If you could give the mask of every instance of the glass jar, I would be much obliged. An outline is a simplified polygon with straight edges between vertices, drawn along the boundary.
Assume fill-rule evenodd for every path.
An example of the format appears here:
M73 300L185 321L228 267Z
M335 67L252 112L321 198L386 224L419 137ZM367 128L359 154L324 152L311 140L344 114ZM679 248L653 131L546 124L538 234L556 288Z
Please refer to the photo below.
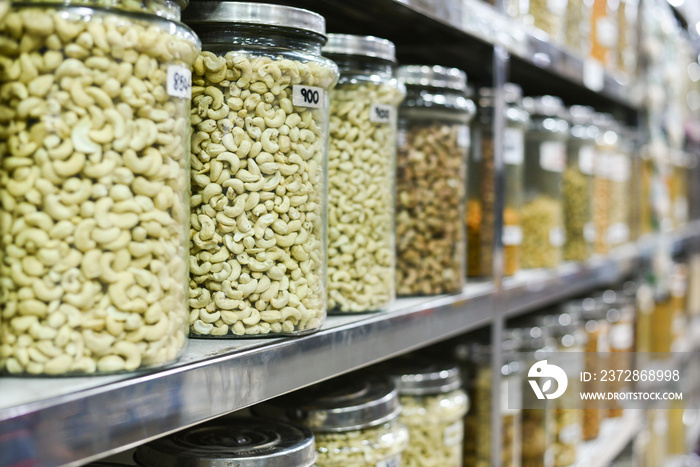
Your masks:
M327 270L328 310L338 312L361 312L381 310L395 299L395 259L394 220L396 113L405 93L404 87L393 76L393 67L396 63L394 44L387 40L369 36L330 34L329 41L323 49L324 56L334 60L340 70L340 78L330 97L330 121L328 176L329 181Z
M654 215L652 201L652 192L654 173L654 161L648 150L643 150L641 154L640 196L639 231L640 236L652 233L654 230Z
M530 112L531 120L526 137L524 195L524 204L521 211L521 224L523 232L523 240L521 254L521 264L523 268L555 267L562 261L562 248L565 242L562 195L562 177L566 164L566 143L569 125L561 116L564 108L561 99L553 96L543 96L524 99L525 108Z
M619 4L617 14L617 31L618 35L617 44L617 53L616 64L619 70L623 72L628 79L635 79L638 59L637 37L638 31L637 24L639 4L639 0L619 0Z
M593 190L593 183L595 172L595 142L598 131L597 127L592 124L593 108L586 106L573 106L568 110L571 124L569 139L567 145L567 167L563 175L564 213L564 220L566 240L563 256L566 261L583 261L590 257L595 237L595 227L592 216Z
M613 170L618 149L619 137L613 126L614 120L610 114L595 113L593 117L593 122L599 129L596 145L596 172L593 191L593 220L595 228L595 252L599 254L605 254L610 250L609 233L611 222L611 206Z
M584 362L584 371L593 374L600 374L601 370L609 369L607 363L607 357L610 350L609 343L609 325L606 315L606 307L591 296L582 300L573 301L566 305L564 309L580 313L586 335ZM594 439L599 435L601 422L606 418L606 411L601 409L602 401L587 400L583 402L582 421L582 439L587 442ZM598 392L602 387L597 378L581 383L583 392Z
M453 356L461 367L463 378L468 375L467 388L472 408L464 419L464 440L463 463L464 467L488 467L491 463L491 408L492 390L491 345L479 342L459 343L454 349ZM522 394L518 391L522 383L522 364L515 352L515 341L512 336L507 336L503 344L503 363L501 367L501 438L501 466L506 467L519 467L521 460L521 412L520 408Z
M468 276L473 277L492 276L493 257L493 242L495 215L495 190L493 121L494 95L492 88L480 88L478 116L473 125L468 178L468 196L466 217L467 235L467 256ZM520 87L512 83L505 83L503 89L506 106L506 127L504 131L503 157L505 178L504 193L503 230L504 276L513 275L519 267L519 250L522 239L519 215L522 200L523 184L524 135L529 116L521 105L522 91Z
M338 76L336 64L321 56L321 47L325 42L325 20L319 15L305 10L283 6L233 2L199 2L184 17L202 39L204 50L194 63L193 72L191 179L192 177L190 273L190 335L200 337L236 337L296 335L319 329L326 316L325 267L325 210L329 93Z
M318 455L317 467L353 467L400 466L402 454L408 445L408 430L398 419L401 409L397 388L390 379L352 374L314 385L254 407L254 412L274 417L282 417L311 429L315 436Z
M195 465L202 467L215 467L225 465L240 467L265 467L275 465L282 465L286 467L314 467L317 456L312 432L307 428L278 420L259 418L238 418L225 417L183 430L138 447L133 458L140 467L185 467Z
M15 4L0 27L5 72L0 79L3 91L0 103L5 120L0 131L0 151L5 155L0 173L0 227L4 260L0 266L3 319L0 328L0 369L13 374L54 375L119 372L163 365L178 359L185 345L188 310L186 306L187 243L189 70L199 50L199 41L190 29L178 22L181 3L156 0L146 4L115 1L105 8L102 1L80 0L58 4L35 1ZM176 89L170 85L178 78L183 87Z
M630 183L634 142L630 139L630 135L621 128L618 128L618 150L608 156L612 158L610 164L611 190L609 220L610 224L607 235L608 244L613 247L626 243L629 239L630 233L629 222L631 201L630 197Z
M606 316L609 326L608 340L610 349L608 365L610 369L626 371L632 369L632 354L634 347L634 321L636 313L636 305L633 297L625 295L622 291L606 290L597 298L606 306ZM616 401L611 401L610 407L606 412L606 417L621 417L623 412L622 406ZM614 380L608 386L612 392L618 392L626 386L624 381Z
M555 361L558 366L564 370L568 378L567 391L560 397L553 400L554 424L554 444L553 449L554 467L566 467L576 464L577 451L582 439L582 411L577 408L580 389L580 375L584 368L583 352L585 348L586 334L582 326L579 314L574 309L569 309L563 312L541 317L537 321L540 326L547 328L555 343L554 349L557 353Z
M589 48L590 34L590 26L591 4L589 0L568 0L568 4L566 10L566 46L578 56L583 57L587 52Z
M687 224L689 215L688 206L687 166L688 168L686 153L678 151L671 155L672 167L670 194L671 200L674 225L674 229L683 229Z
M435 466L461 467L464 432L463 419L469 408L469 401L463 389L458 368L451 363L412 356L405 356L382 365L377 370L392 378L397 386L402 408L399 421L408 427L410 443L402 455L401 467Z
M521 434L522 444L521 467L554 467L554 431L555 425L554 410L537 407L538 405L536 395L528 383L528 379L525 376L522 380L522 419ZM554 350L554 345L547 328L531 324L505 331L506 333L516 336L519 344L518 350L525 359L523 363L523 369L529 373L529 369L538 361L548 358Z
M529 0L528 16L525 20L549 35L552 43L559 44L564 44L566 31L567 0Z
M591 28L590 39L590 57L599 62L609 69L614 69L616 65L617 52L616 49L618 38L618 8L620 0L593 0L590 28Z
M466 178L466 161L470 142L469 122L475 111L474 103L466 97L468 79L463 71L452 68L409 65L398 68L397 76L407 87L407 96L399 110L399 127L397 160L396 231L397 253L397 294L402 295L426 295L461 292L465 282L466 268L464 211Z

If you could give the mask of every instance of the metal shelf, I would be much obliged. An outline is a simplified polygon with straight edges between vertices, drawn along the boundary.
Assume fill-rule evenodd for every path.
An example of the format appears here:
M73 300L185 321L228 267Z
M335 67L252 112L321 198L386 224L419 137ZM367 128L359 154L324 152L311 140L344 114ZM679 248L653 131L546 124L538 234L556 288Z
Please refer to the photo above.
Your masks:
M606 419L601 425L600 434L595 440L584 443L578 452L578 458L575 467L606 467L615 459L643 428L644 414L644 410L626 410L621 418Z

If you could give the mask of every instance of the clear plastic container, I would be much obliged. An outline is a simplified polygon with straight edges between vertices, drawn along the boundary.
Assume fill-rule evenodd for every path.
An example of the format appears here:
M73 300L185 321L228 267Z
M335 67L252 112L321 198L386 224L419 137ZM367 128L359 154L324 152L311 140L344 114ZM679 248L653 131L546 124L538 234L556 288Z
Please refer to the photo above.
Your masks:
M466 179L466 165L470 139L469 122L475 111L474 103L467 96L467 78L463 71L451 67L409 65L398 68L397 76L406 85L407 95L399 111L399 127L397 160L396 231L397 253L397 294L402 295L426 295L461 292L465 282L466 268L464 211Z
M521 254L521 264L523 268L555 267L561 262L564 243L566 239L564 227L562 187L562 175L566 166L566 143L569 125L561 116L564 109L561 99L553 96L544 96L524 99L525 108L530 112L531 120L526 137L524 195L524 202L521 212L521 224L523 232L523 240Z
M401 466L402 454L408 445L408 430L398 419L401 409L396 386L390 379L354 374L317 384L252 408L254 412L271 417L281 417L310 428L315 435L318 458L316 465L320 467L356 467Z
M468 377L467 389L472 407L464 420L464 440L463 463L464 467L487 467L491 465L491 407L492 391L491 346L480 342L459 343L454 349L455 360L460 364L464 378ZM501 463L502 467L519 467L521 462L521 410L512 408L522 395L508 393L514 388L520 388L522 375L522 363L515 354L516 341L508 335L503 344L504 363L501 367L501 424L502 428ZM515 402L509 406L508 401Z
M607 114L595 113L592 121L599 129L598 137L596 143L596 173L593 191L593 219L596 237L594 251L599 254L606 254L610 248L609 234L611 221L613 175L612 173L618 150L619 137L613 126L614 121L611 115Z
M335 61L340 70L340 78L330 97L330 122L328 177L329 182L327 272L328 308L330 312L361 312L381 310L395 299L395 254L394 227L395 159L397 119L397 108L405 95L405 88L393 76L393 67L396 63L394 45L389 41L375 37L331 34L323 52L325 56Z
M586 336L577 310L570 309L556 314L543 316L537 320L539 325L547 328L555 343L554 349L557 353L556 364L564 370L568 378L567 390L562 396L554 400L551 409L554 414L554 444L553 449L554 467L567 467L576 464L577 451L582 440L582 411L576 408L581 387L580 380L580 375L584 368L584 355Z
M609 69L616 68L618 32L618 9L620 0L593 0L592 13L591 12L590 57L599 62Z
M493 118L494 100L493 89L483 87L479 90L478 115L472 126L472 142L470 154L468 180L468 194L466 220L467 230L467 259L468 277L492 276L494 221L495 223L494 159ZM523 172L525 127L529 119L529 115L521 105L522 92L520 86L507 82L502 89L506 103L506 127L504 131L503 157L505 178L503 223L504 275L513 275L519 267L519 249L523 238L519 220L523 189Z
M397 386L402 407L399 421L408 427L410 443L402 455L401 463L402 467L442 466L449 467L457 467L462 465L463 427L463 418L469 408L469 401L463 389L458 367L451 363L412 355L398 358L381 365L375 370L393 379Z
M305 10L283 6L233 2L199 2L184 17L201 37L204 50L193 66L191 186L190 313L190 335L200 337L236 337L296 335L319 329L326 316L325 265L325 213L329 92L339 76L336 64L320 55L325 40L325 20L319 15Z
M115 1L105 8L100 1L82 0L58 4L35 1L15 4L0 27L5 72L0 80L3 89L0 104L5 121L0 132L0 147L4 155L0 176L0 227L3 261L0 266L3 318L0 327L0 369L13 374L55 375L118 372L163 365L178 359L185 345L187 323L188 151L189 70L200 48L198 38L179 21L181 3L156 0L147 4Z
M563 175L564 213L564 220L566 239L563 255L565 260L572 261L582 261L587 259L591 256L593 244L595 240L595 226L592 215L593 193L593 184L595 173L596 153L595 142L598 131L597 127L592 124L593 108L585 106L573 106L569 109L570 135L567 145L567 167Z
M138 447L133 458L140 467L186 467L194 465L202 467L217 467L225 465L240 467L264 467L275 466L296 467L314 467L317 456L312 432L306 428L283 421L263 418L242 418L225 417L189 428Z

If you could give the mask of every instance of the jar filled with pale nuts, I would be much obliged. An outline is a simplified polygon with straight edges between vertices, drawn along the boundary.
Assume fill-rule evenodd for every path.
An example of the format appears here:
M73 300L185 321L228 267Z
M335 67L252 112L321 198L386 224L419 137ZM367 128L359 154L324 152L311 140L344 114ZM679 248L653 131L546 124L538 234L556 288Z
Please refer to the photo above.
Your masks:
M592 200L596 152L595 141L599 130L591 123L594 112L593 107L583 106L572 106L569 110L570 133L567 145L567 166L563 174L564 214L564 220L566 239L564 246L564 260L571 261L583 261L590 257L595 239L595 226L592 215Z
M614 201L612 197L615 180L614 169L618 160L619 148L619 137L613 117L609 114L595 113L593 119L593 123L599 130L596 142L596 172L593 191L593 220L595 228L595 238L594 251L599 254L607 253L611 247L612 205Z
M0 369L13 374L55 375L120 372L164 365L178 359L186 343L187 327L188 150L189 138L190 68L200 48L199 39L180 22L180 8L187 3L155 0L147 3L120 1L69 0L60 4L40 1L16 2L0 26L4 71L0 79L0 112L3 116L0 150L4 155L0 176L0 231L3 238L0 294L3 298L3 319L0 325Z
M564 227L562 193L562 175L566 166L566 143L569 125L562 116L564 109L561 99L553 96L542 96L535 98L525 98L523 102L531 117L526 138L525 160L524 201L521 211L521 225L523 232L523 241L521 251L521 264L523 268L555 267L561 262L566 236Z
M609 155L611 189L609 218L610 224L607 235L608 244L612 247L621 245L629 241L630 233L629 220L632 202L630 184L632 172L632 154L635 142L628 138L629 133L616 124L612 129L618 133L618 142L616 150Z
M330 34L328 42L323 49L324 56L334 60L340 70L339 82L330 95L328 182L328 232L327 267L328 310L339 313L377 311L389 305L395 298L395 257L394 224L395 162L397 117L397 108L405 95L405 87L392 75L396 61L394 44L387 40L369 36Z
M11 0L0 0L0 23L3 21L8 12L11 5Z
M224 417L219 419L189 428L151 442L137 448L134 457L137 464L142 467L185 467L195 465L202 467L234 466L239 467L267 467L274 466L297 467L314 467L317 456L312 432L307 428L284 421L262 418L242 418Z
M325 278L326 182L329 94L339 75L335 63L321 56L321 46L326 42L324 18L313 12L292 7L238 2L199 2L184 17L202 39L204 51L196 58L193 68L191 187L190 306L190 335L200 337L236 337L298 335L319 329L326 316Z
M468 276L473 277L492 275L493 255L493 241L495 217L495 195L494 186L495 180L493 124L493 114L496 100L492 88L480 88L478 100L478 114L472 126L472 142L470 150L468 181L468 194L466 218L467 234L467 258ZM512 83L506 83L503 87L503 94L506 105L505 113L506 121L503 140L504 190L503 233L502 237L504 257L504 275L513 275L519 267L519 251L522 240L522 232L519 221L523 190L523 172L525 127L529 119L527 111L521 106L522 92L520 87Z
M320 467L358 467L397 466L401 465L402 454L408 445L408 430L398 419L401 407L395 384L389 378L352 374L314 385L254 407L254 412L270 417L285 418L290 421L310 428L315 436L318 459L316 465Z
M459 364L466 382L471 408L464 420L464 437L463 466L468 467L487 467L491 465L491 422L492 378L493 374L491 363L492 349L490 344L479 342L463 342L454 347L453 356ZM521 407L522 363L517 354L519 336L506 332L506 336L502 344L503 363L500 368L501 380L500 390L501 446L500 450L501 466L506 467L519 467L521 463Z
M577 457L577 451L582 440L582 412L578 406L578 399L580 391L580 376L584 368L584 355L586 336L578 310L569 308L565 311L539 317L536 321L540 327L548 329L554 343L554 349L556 353L555 364L564 371L568 379L567 390L559 397L553 400L551 409L554 419L553 434L554 443L553 448L554 467L566 467L575 465Z
M402 455L401 467L417 467L438 465L448 467L462 467L462 454L464 433L463 418L469 408L469 401L463 388L458 367L449 362L434 360L412 355L393 360L377 367L377 371L392 378L397 385L402 409L399 421L408 427L410 443Z
M519 2L528 5L527 9L528 13L524 18L526 23L534 26L544 32L549 36L549 41L556 44L564 44L567 32L568 34L566 20L568 5L568 0L529 0L529 2Z
M469 123L475 112L475 106L467 96L467 76L462 70L437 66L408 65L398 68L397 76L406 85L407 95L399 111L396 211L397 291L398 295L426 295L461 292L465 282L466 268L464 212L466 179L466 163L470 140Z

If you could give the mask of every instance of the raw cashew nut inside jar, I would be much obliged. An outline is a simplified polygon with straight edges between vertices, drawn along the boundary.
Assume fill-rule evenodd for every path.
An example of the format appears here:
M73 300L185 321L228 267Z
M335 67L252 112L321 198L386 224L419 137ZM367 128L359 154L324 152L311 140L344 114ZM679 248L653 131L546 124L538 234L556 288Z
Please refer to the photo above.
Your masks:
M202 2L184 18L202 38L204 50L193 65L191 168L192 199L191 204L189 319L191 336L226 337L308 333L321 327L326 315L324 277L325 243L324 207L328 101L328 92L338 79L337 66L319 55L325 39L325 20L315 13L290 7L232 2Z
M341 74L339 82L331 94L329 154L328 245L328 311L347 312L362 312L381 310L395 299L394 204L395 182L396 115L398 106L405 94L405 89L393 76L392 68L395 63L394 45L390 41L370 36L331 34L322 52L338 64Z
M0 27L0 151L4 156L0 170L0 205L2 322L0 326L0 369L15 374L108 373L164 364L178 358L186 339L187 146L190 68L199 50L199 41L191 31L179 22L180 4L155 0L146 4L115 0L105 7L103 2L82 0L53 4L35 1L16 3Z

